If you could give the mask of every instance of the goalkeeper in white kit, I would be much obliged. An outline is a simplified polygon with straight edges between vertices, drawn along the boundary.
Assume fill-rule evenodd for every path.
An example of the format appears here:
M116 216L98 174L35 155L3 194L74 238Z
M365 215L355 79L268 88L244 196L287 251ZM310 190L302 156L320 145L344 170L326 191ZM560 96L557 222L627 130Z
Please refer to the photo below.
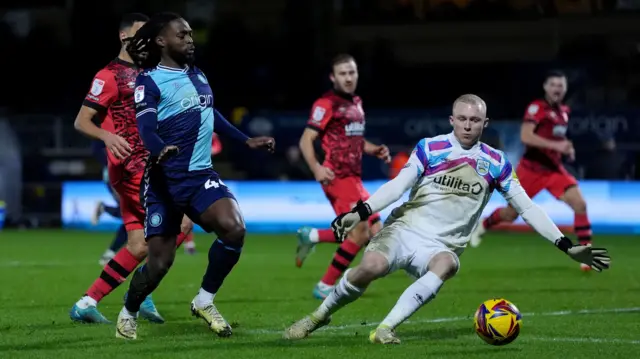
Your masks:
M365 202L359 202L352 211L338 216L332 223L333 231L341 241L359 223L398 200L411 187L409 200L392 211L383 228L371 241L360 264L346 272L333 291L315 311L287 328L284 334L284 339L301 339L330 322L331 314L360 297L372 281L401 268L418 279L405 290L387 316L369 336L373 343L396 344L401 340L395 335L395 328L437 295L444 282L456 274L460 265L459 258L467 244L484 208L495 188L530 226L574 260L588 265L597 271L609 268L610 258L607 249L572 244L571 240L564 236L543 210L533 203L522 188L511 165L504 154L479 141L481 134L488 124L485 102L477 96L468 94L455 100L450 121L454 132L419 141L407 163L398 176L385 184Z

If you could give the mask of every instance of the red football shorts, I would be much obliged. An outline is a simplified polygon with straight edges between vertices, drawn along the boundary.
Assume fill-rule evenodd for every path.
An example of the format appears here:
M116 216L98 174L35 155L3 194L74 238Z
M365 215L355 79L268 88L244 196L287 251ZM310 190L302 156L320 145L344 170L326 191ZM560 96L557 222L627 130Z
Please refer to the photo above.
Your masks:
M567 189L577 185L577 180L562 167L557 171L553 172L545 171L537 171L528 167L521 162L516 169L516 173L519 179L521 185L531 199L540 192L545 189L558 199L565 193Z
M348 177L344 178L336 178L328 184L322 186L326 196L329 200L334 210L337 215L351 211L359 200L366 201L370 196L366 189L364 187L361 178L357 177ZM370 225L380 221L380 217L379 213L374 213L369 219L369 223Z
M127 231L139 230L144 228L145 212L140 200L140 190L144 172L140 171L136 173L131 173L125 169L123 165L113 165L109 163L108 168L110 180L112 186L120 197L120 205L123 222Z

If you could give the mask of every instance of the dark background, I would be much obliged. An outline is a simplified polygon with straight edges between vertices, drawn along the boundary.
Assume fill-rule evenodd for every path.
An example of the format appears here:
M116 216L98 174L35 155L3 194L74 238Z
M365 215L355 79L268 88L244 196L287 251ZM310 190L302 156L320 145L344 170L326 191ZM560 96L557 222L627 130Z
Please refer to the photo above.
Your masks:
M196 31L197 64L207 75L215 94L216 108L249 134L267 134L276 137L279 152L272 157L251 153L223 139L224 152L213 161L223 178L250 179L304 179L310 176L295 147L312 102L329 87L327 62L338 52L349 52L357 58L360 72L359 94L363 97L370 140L390 145L394 153L412 147L417 139L448 130L445 120L452 101L462 93L475 93L487 100L493 130L488 132L486 140L512 154L507 142L517 142L517 128L528 102L542 95L541 82L548 69L565 70L569 79L568 102L574 110L569 131L576 144L578 161L568 166L580 178L632 180L638 177L640 119L636 108L640 100L640 1L552 0L244 0L183 1L30 1L0 4L1 65L4 70L0 100L0 200L7 200L10 223L54 222L59 217L60 183L66 179L100 179L100 165L91 158L90 141L73 130L73 120L95 73L119 53L118 23L122 13L175 11L183 15ZM366 179L386 177L386 167L368 158L363 165Z

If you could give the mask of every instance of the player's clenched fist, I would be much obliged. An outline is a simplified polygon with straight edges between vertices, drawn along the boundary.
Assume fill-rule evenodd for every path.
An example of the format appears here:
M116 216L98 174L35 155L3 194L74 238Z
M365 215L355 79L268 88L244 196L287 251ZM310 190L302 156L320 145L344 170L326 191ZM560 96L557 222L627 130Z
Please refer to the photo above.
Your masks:
M254 149L258 149L262 148L267 150L268 152L273 153L275 150L275 139L271 137L261 136L259 137L251 138L246 141L246 143L250 148Z
M360 200L354 208L350 212L344 213L335 218L331 224L331 228L337 241L342 242L346 239L347 235L362 221L366 220L371 216L372 212L369 205Z

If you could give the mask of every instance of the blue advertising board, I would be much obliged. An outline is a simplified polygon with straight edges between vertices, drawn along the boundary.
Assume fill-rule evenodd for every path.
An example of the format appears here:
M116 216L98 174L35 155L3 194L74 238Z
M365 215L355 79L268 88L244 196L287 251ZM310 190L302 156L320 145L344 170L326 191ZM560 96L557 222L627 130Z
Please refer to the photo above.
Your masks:
M291 233L301 226L328 227L335 215L319 185L312 181L294 182L225 181L238 200L249 231L256 233ZM640 234L640 211L637 206L640 201L640 182L583 181L579 184L588 204L589 216L595 233ZM114 200L108 192L104 183L99 181L67 182L63 183L62 206L62 218L64 227L91 230L115 230L120 221L105 214L97 226L91 226L91 218L97 203L101 201L112 205ZM573 226L574 215L570 208L545 192L535 197L534 201L544 209L558 226ZM487 216L496 208L506 204L498 193L494 193L482 216ZM365 181L364 186L371 194L382 185L385 181ZM408 193L404 193L403 198L382 212L383 219L387 217L392 209L407 199ZM523 224L522 219L518 219L517 223Z

